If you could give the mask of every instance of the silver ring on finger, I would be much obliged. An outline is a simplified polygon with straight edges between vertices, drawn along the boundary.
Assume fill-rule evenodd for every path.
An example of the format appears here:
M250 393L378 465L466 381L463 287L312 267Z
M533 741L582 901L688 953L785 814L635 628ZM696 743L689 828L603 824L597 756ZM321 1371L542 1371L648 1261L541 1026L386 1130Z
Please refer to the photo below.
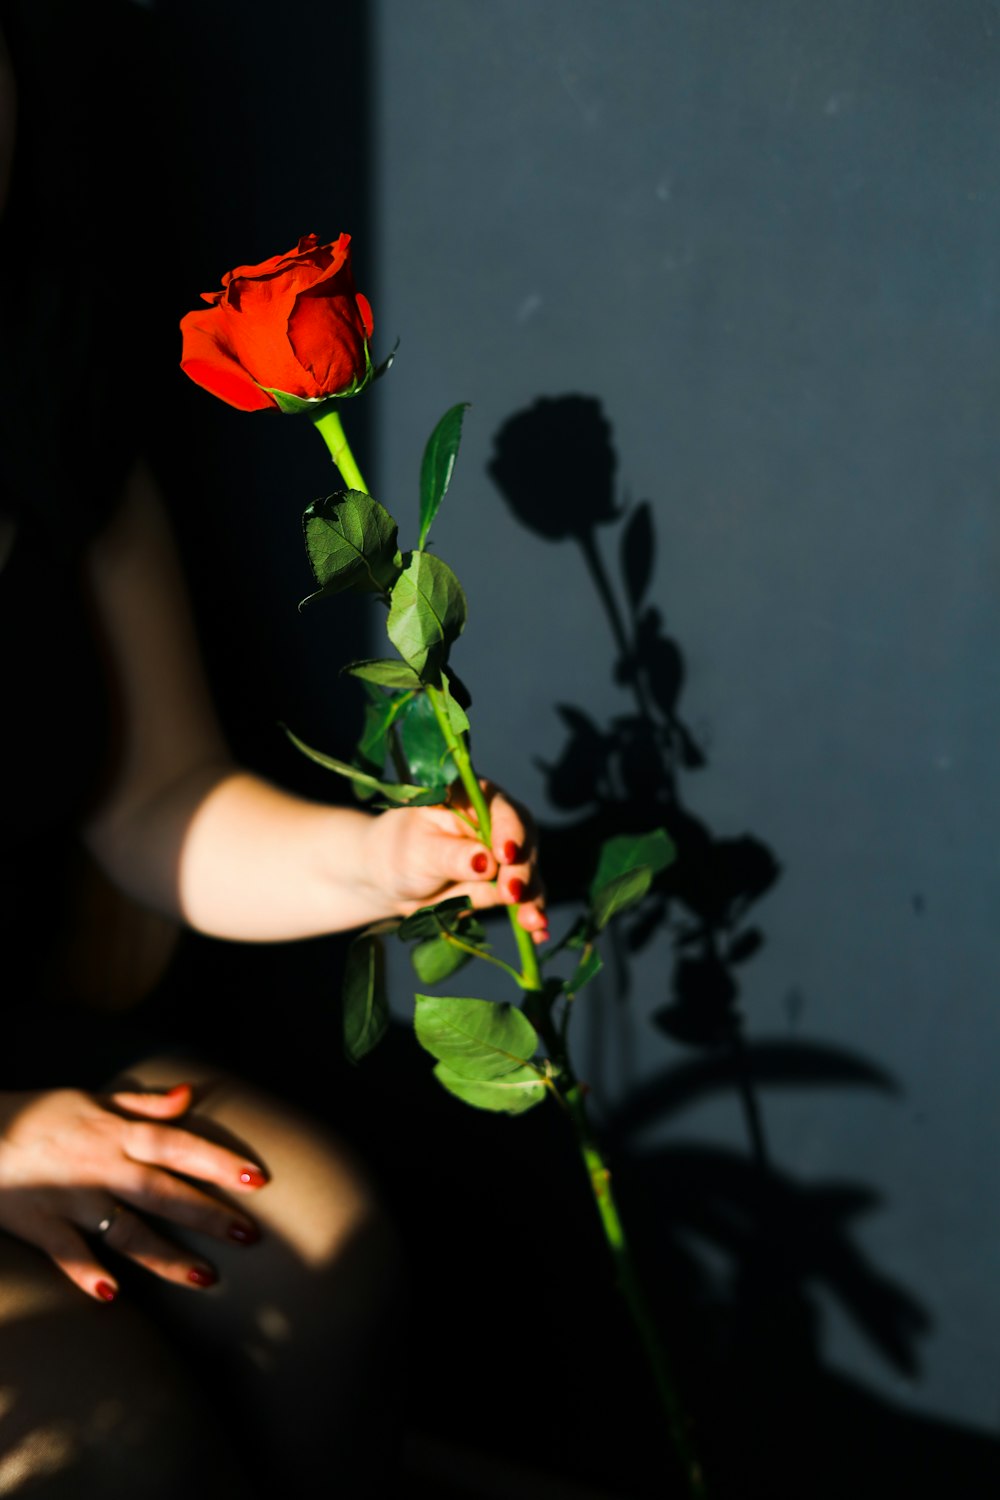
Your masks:
M101 1219L93 1232L100 1237L105 1237L111 1229L119 1216L123 1211L122 1205L113 1202L106 1214Z

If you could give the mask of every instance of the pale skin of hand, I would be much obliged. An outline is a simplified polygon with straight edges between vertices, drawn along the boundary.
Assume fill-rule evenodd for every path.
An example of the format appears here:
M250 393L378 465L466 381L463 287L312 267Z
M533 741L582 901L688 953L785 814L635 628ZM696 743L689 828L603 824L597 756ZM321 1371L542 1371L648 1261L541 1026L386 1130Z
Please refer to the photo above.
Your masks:
M203 679L179 566L155 486L141 466L131 475L120 511L89 552L86 577L97 625L106 647L122 727L120 753L105 797L83 831L89 847L113 880L136 899L213 936L246 941L278 941L346 930L456 896L468 896L475 908L517 903L519 922L540 942L548 929L530 822L513 804L486 783L492 826L491 847L482 844L466 821L444 808L404 809L377 815L305 801L236 766L228 755ZM256 1236L251 1219L207 1190L250 1194L265 1181L258 1168L174 1124L191 1105L190 1090L183 1084L165 1094L116 1094L101 1098L73 1090L0 1095L0 1227L45 1251L64 1274L95 1299L112 1300L118 1286L86 1237L119 1204L105 1243L158 1276L197 1289L213 1280L212 1270L154 1230L143 1213L247 1244Z
M0 1094L0 1228L40 1248L69 1279L96 1300L112 1301L117 1291L117 1280L100 1262L90 1238L106 1216L113 1221L104 1238L108 1247L165 1280L194 1288L209 1286L217 1279L210 1265L170 1242L142 1216L148 1212L220 1239L248 1245L258 1238L253 1221L242 1209L219 1199L186 1179L193 1178L225 1193L250 1195L267 1181L262 1169L242 1156L171 1124L191 1106L191 1089L183 1083L165 1094L116 1093L101 1099L73 1089Z

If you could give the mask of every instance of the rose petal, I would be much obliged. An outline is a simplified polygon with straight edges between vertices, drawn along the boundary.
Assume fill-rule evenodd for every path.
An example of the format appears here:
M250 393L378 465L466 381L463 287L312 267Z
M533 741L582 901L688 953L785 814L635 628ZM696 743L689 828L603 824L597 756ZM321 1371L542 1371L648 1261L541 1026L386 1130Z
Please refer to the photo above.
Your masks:
M298 297L288 321L287 337L296 358L320 394L334 394L365 374L364 334L352 294L331 293L328 283Z
M229 290L234 282L267 284L277 278L289 286L306 287L329 274L338 271L348 259L349 235L341 234L336 241L320 246L315 235L304 236L295 249L256 265L240 266L225 274L222 281L223 288Z
M213 314L194 312L185 316L181 323L183 340L181 368L196 383L238 409L246 411L276 408L276 402L252 380L241 364L220 341L214 327L205 327L203 322Z

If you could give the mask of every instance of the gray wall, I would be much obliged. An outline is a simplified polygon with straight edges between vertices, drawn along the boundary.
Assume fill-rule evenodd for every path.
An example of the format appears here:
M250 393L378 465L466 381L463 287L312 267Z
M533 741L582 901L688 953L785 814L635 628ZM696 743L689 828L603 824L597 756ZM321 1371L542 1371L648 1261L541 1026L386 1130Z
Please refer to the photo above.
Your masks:
M721 841L749 833L772 853L781 873L748 918L766 942L737 969L746 1048L759 1059L756 1094L774 1170L816 1205L840 1182L861 1195L844 1214L842 1243L896 1307L898 1343L893 1357L820 1265L808 1281L821 1314L823 1360L904 1406L996 1432L1000 1343L999 1200L993 1189L1000 1049L996 948L999 699L997 474L1000 464L998 321L1000 6L980 0L850 0L840 5L643 0L379 0L372 4L374 245L366 254L380 349L401 337L397 366L373 396L375 490L398 515L414 515L421 445L437 416L457 399L472 400L459 467L435 536L471 596L471 621L455 662L472 689L478 759L558 828L587 810L553 807L542 762L559 763L568 735L555 703L584 706L599 727L636 713L629 687L614 680L615 646L579 545L542 539L519 522L486 472L499 428L541 397L596 397L614 433L616 503L650 502L656 549L649 595L685 664L675 713L705 754L703 768L678 767L668 795ZM613 972L588 994L579 1055L601 1106L612 1115L637 1089L705 1065L712 1054L675 1043L651 1019L670 1001L679 951L665 934L631 960L632 994L620 1004ZM736 1090L703 1087L666 1119L649 1109L628 1137L633 1150L699 1144L746 1155L749 1137ZM593 529L613 587L627 515ZM692 1238L707 1275L722 1283L735 1272L732 1258ZM397 970L400 1013L410 981Z

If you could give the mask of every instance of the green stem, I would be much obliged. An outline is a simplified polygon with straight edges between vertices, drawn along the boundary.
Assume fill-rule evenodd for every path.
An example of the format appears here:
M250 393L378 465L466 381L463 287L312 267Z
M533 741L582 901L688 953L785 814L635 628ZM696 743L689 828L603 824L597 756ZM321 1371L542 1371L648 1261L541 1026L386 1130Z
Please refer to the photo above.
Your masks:
M703 1472L691 1440L688 1423L678 1398L669 1366L633 1263L611 1187L611 1176L591 1130L582 1087L574 1081L563 1095L570 1114L598 1213L615 1268L618 1284L644 1349L665 1415L670 1436L686 1481L688 1495L694 1500L702 1500L707 1494Z
M429 686L427 691L436 719L457 767L471 804L478 818L478 834L488 847L491 843L491 821L488 806L473 768L464 736L456 735L450 724L441 691ZM335 464L348 487L366 494L370 493L352 452L338 412L331 407L313 422L326 444ZM533 941L517 920L516 908L508 906L507 910L522 966L518 981L525 990L542 990L543 983Z
M490 848L492 838L491 819L487 802L472 765L464 735L458 735L451 725L441 690L429 685L426 690L438 725L458 770L460 778L478 819L480 839ZM522 967L520 982L523 989L540 991L544 986L533 941L517 919L516 907L508 906L507 911Z
M369 490L355 460L342 425L339 413L335 408L331 408L313 422L326 444L332 458L348 488L368 494Z

